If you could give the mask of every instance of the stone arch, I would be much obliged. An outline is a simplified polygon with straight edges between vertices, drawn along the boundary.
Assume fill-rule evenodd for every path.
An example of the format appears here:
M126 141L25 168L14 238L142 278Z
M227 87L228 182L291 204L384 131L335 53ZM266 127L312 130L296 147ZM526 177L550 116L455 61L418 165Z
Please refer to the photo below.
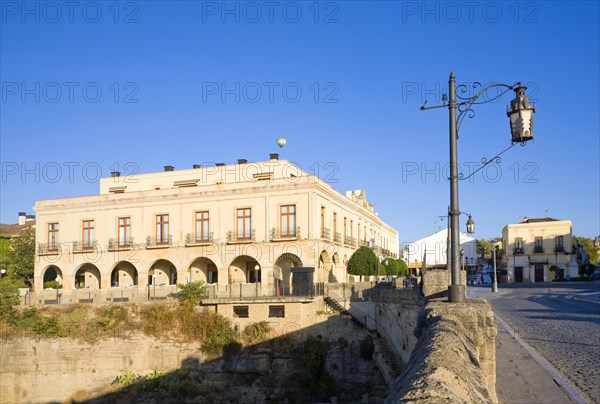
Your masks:
M202 281L208 284L218 283L218 270L216 264L211 259L204 257L198 257L189 265L187 274L188 282Z
M319 256L318 265L318 271L317 282L337 282L337 278L335 276L333 272L333 267L334 265L331 257L326 250L323 250Z
M58 283L62 285L63 276L62 271L58 266L54 265L50 265L44 270L43 274L42 283L42 287L43 289L43 284L50 281L55 281Z
M292 279L291 268L303 266L301 259L297 255L289 253L284 253L277 258L274 266L274 270L277 276L277 281L279 282L276 286L276 294L289 295L291 290L291 281Z
M138 272L135 266L131 263L127 261L119 261L114 267L111 273L110 283L111 287L131 287L138 284Z
M168 285L177 285L177 271L175 265L170 261L166 259L158 259L150 266L150 270L148 272L148 284L155 285L163 286Z
M239 255L228 265L228 284L237 283L253 283L260 282L262 273L262 268L256 258L248 255ZM258 264L259 269L255 270Z
M79 267L75 274L74 287L77 289L100 289L101 285L101 274L98 268L94 265L90 263L85 263Z

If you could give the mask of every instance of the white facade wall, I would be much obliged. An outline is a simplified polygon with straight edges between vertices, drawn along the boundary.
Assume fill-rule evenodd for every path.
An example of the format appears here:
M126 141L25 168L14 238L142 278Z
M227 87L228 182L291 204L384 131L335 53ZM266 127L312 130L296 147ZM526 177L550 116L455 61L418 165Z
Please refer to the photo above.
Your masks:
M209 270L216 269L219 288L234 283L247 283L254 274L248 273L258 264L261 269L259 280L262 288L273 288L275 277L289 281L289 275L282 274L282 269L302 265L316 268L315 281L331 282L347 280L345 264L358 245L357 240L334 240L333 232L329 238L321 238L321 227L332 228L333 212L338 213L338 232L343 233L343 219L347 221L346 236L358 237L358 226L366 226L369 233L376 235L374 248L380 256L398 256L398 233L382 221L364 198L346 197L315 176L309 175L285 160L272 161L137 175L132 177L120 176L100 179L100 195L39 201L34 206L37 215L36 238L39 247L35 267L35 284L37 289L56 271L65 292L76 287L76 274L79 287L108 289L117 281L119 287L145 288L148 283L184 283L195 280L209 280ZM297 238L272 239L272 231L280 228L280 209L281 205L296 205ZM254 240L241 242L230 239L236 230L236 212L237 208L250 208ZM212 242L189 244L189 238L195 231L195 215L196 211L209 211ZM109 249L109 243L117 241L118 221L121 217L130 217L133 246L128 249ZM157 214L168 214L171 241L167 246L147 244L147 238L156 239L156 218ZM93 220L95 248L83 251L75 244L83 241L83 220ZM49 241L48 228L49 223L58 223L59 251L47 251ZM325 223L321 224L321 207L325 208Z

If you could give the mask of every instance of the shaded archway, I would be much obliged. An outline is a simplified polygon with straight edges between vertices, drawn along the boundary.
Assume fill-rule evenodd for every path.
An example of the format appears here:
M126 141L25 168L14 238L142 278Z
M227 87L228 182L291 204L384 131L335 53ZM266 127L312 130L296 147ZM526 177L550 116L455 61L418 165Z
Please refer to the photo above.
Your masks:
M45 269L43 276L43 288L46 288L45 284L48 282L55 281L57 283L62 285L63 276L62 272L60 268L54 265L51 265ZM51 287L53 286L49 286L47 287Z
M292 279L291 268L303 266L301 259L296 255L289 253L284 253L275 261L274 270L278 284L275 285L275 293L278 295L289 295L291 290L291 283Z
M127 261L121 261L117 263L111 273L111 287L130 287L138 284L138 274L137 270L134 265Z
M159 259L152 264L148 273L148 284L156 285L160 286L173 285L177 285L177 273L175 265L168 260L164 259Z
M323 250L319 256L318 267L318 282L337 282L337 279L333 273L333 263L331 258L327 251Z
M190 282L202 281L208 284L214 284L218 283L218 270L216 265L211 259L204 257L199 257L193 261L190 265L188 269L187 276L188 277L187 281Z
M253 283L260 282L262 273L260 266L255 258L247 255L242 255L235 258L228 267L228 280L229 284L236 283ZM256 268L258 265L258 271Z
M101 284L101 275L99 269L94 265L89 263L85 263L76 271L75 278L75 283L74 285L76 289L99 289Z

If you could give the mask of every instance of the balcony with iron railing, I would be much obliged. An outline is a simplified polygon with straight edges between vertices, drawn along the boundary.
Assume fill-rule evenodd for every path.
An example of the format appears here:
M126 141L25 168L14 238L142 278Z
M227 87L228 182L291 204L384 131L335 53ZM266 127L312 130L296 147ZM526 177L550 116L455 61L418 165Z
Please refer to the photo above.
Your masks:
M172 239L172 235L169 235L168 238L164 237L156 238L157 237L152 237L150 236L146 237L146 247L147 249L151 249L168 248L172 247L173 243Z
M342 238L341 233L337 232L335 232L334 235L334 239L333 241L337 243L341 243L342 242Z
M215 242L213 235L213 231L208 233L187 233L185 237L185 246L198 246L207 245L211 244Z
M97 241L82 242L76 241L72 243L72 251L74 254L90 252L94 252L98 250L98 245Z
M524 248L522 247L514 247L513 250L513 255L523 255L524 253Z
M322 240L323 239L329 241L331 236L330 235L330 229L328 228L321 228L320 236Z
M554 248L554 252L557 253L562 253L566 252L564 246L562 245L556 245Z
M252 229L249 233L247 232L244 234L239 234L236 232L232 231L228 231L226 236L227 238L227 243L232 244L250 243L255 241L256 239L255 233L255 229Z
M537 254L541 254L544 253L544 247L542 246L534 246L533 252Z
M108 250L111 251L123 251L130 250L133 248L134 244L133 238L131 238L124 240L116 240L111 238L108 242Z
M40 255L56 255L60 253L61 252L60 243L55 242L57 243L38 243L37 246L37 254Z
M358 245L359 247L363 247L363 246L367 247L369 246L369 242L366 240L359 240Z
M300 233L300 227L298 226L294 229L290 229L283 231L281 229L271 228L270 239L272 241L286 241L295 240L301 238Z

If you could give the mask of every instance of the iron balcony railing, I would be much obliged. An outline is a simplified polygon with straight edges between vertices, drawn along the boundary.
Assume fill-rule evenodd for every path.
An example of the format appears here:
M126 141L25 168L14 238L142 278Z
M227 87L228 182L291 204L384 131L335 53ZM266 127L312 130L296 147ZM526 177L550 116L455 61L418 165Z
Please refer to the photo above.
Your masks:
M565 252L564 246L560 245L559 246L555 246L554 248L554 252L556 253L561 252Z
M228 243L245 242L251 242L255 241L256 237L255 236L255 229L251 229L250 233L246 232L248 233L242 235L238 235L237 232L232 231L228 231L227 234L227 241Z
M209 232L208 234L206 233L190 233L186 234L186 236L185 241L187 246L190 246L202 244L209 244L214 242L213 232Z
M300 228L298 225L296 228L292 230L283 231L280 229L273 228L272 227L270 237L271 235L271 240L278 240L293 239L300 238Z
M360 248L361 247L364 246L368 247L369 246L369 242L366 240L359 240L358 244Z
M72 252L75 253L79 253L96 251L98 249L98 245L97 241L93 241L87 242L86 243L75 241L77 242L72 242Z
M520 255L524 254L524 248L522 247L515 247L513 250L513 255Z
M541 246L534 246L534 251L532 252L537 253L544 253L544 248Z
M321 234L320 236L321 238L326 240L330 240L330 229L328 228L321 228Z
M340 243L342 242L342 238L341 233L337 232L336 232L334 234L334 242Z
M158 238L150 236L146 237L146 248L166 248L171 247L173 242L172 239L172 235L168 235L168 239L167 237L162 237Z
M121 240L109 239L108 244L108 251L127 250L133 248L134 243L133 238L129 238L128 240Z
M59 243L38 243L37 246L37 251L38 255L48 255L59 254L61 250L60 245Z

